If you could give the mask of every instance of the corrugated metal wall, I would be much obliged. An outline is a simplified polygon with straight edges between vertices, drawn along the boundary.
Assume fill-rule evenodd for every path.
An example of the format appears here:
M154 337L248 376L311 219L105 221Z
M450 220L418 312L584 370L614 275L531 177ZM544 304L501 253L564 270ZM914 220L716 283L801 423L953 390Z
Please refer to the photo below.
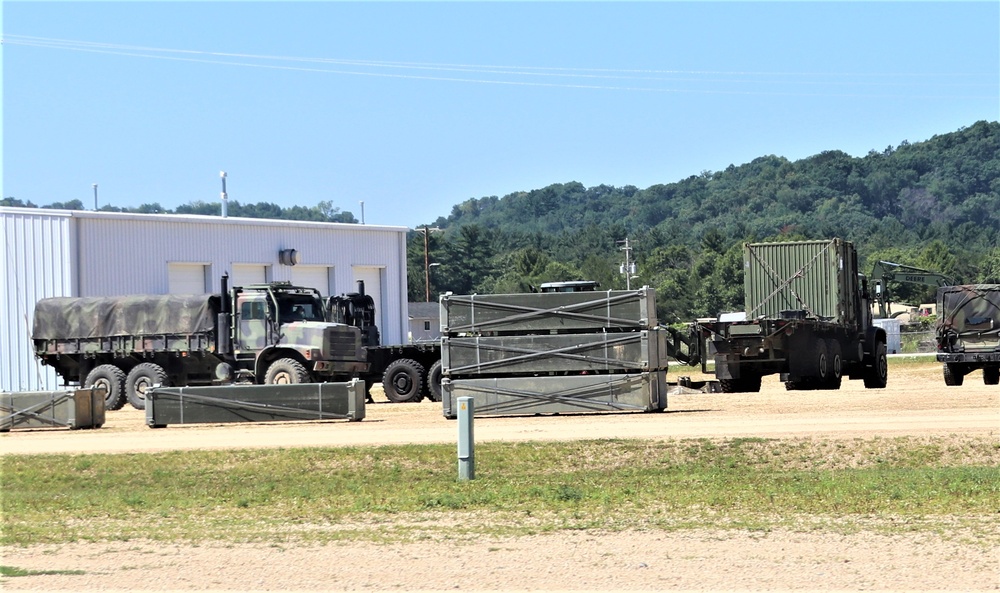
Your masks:
M5 348L0 352L0 389L25 389L20 377L36 367L30 348L30 328L27 335L7 325L18 314L30 321L35 301L46 296L105 296L123 294L164 294L169 292L168 264L182 262L207 264L213 290L219 290L221 275L239 264L267 265L272 281L292 281L292 267L279 263L279 250L297 249L301 265L322 265L331 267L332 294L356 291L352 270L358 265L384 268L382 335L384 343L404 343L409 320L406 309L406 228L269 220L172 215L152 215L0 208L4 224L4 286L2 345L20 345L21 356L14 360L8 353L16 350ZM14 304L19 298L27 309L19 313ZM27 378L28 389L39 384ZM17 384L7 377L19 376Z
M35 303L42 298L54 296L75 296L75 275L72 263L76 237L72 218L67 214L35 209L0 209L0 237L2 252L0 259L0 277L3 281L0 293L0 391L16 391L36 389L52 390L60 388L60 381L52 370L38 363L33 354L31 339L34 308Z

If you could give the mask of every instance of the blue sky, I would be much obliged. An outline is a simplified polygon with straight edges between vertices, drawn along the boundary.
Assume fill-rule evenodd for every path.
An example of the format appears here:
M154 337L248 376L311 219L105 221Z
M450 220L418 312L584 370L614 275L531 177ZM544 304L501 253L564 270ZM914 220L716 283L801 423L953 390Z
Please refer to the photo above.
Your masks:
M904 141L917 142L984 120L1000 120L1000 2L533 3L163 2L4 2L3 7L3 195L43 205L77 199L92 208L94 182L99 184L99 203L133 207L152 202L166 207L220 199L219 172L225 169L230 200L312 206L326 200L360 218L363 200L366 223L413 226L434 221L465 200L573 181L645 188L773 154L795 160L836 148L857 157Z

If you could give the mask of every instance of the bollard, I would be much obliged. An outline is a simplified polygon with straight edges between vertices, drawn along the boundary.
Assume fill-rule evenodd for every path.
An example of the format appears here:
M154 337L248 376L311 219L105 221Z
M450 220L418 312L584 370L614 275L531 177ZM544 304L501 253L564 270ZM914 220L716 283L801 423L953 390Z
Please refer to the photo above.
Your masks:
M458 404L458 458L459 480L466 481L474 479L475 470L473 424L474 410L474 401L472 397L458 397Z

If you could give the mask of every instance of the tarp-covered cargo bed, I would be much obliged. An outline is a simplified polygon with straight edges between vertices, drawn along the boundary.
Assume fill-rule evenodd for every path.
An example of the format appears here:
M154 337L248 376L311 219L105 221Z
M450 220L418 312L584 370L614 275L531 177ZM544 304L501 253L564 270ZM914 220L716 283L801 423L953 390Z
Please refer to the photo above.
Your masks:
M220 308L220 297L212 294L198 295L138 295L114 297L85 297L81 298L61 297L43 299L36 304L34 317L33 340L76 339L119 336L171 334L192 334L209 332L214 329L216 315Z

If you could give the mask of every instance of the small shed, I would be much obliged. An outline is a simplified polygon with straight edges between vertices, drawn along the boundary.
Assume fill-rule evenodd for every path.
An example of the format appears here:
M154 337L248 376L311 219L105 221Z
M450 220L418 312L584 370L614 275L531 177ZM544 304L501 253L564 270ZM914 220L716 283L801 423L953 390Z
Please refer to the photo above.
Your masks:
M409 343L435 341L440 339L440 305L436 302L409 302L408 306L409 316Z

